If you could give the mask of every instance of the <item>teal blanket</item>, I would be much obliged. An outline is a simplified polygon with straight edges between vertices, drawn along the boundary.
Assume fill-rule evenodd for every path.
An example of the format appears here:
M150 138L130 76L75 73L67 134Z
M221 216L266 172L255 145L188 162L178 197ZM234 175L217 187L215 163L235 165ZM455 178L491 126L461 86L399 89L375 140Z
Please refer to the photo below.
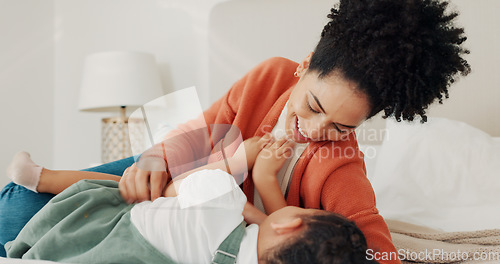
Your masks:
M7 256L11 258L36 259L49 260L68 263L174 263L170 259L161 253L145 240L130 220L130 211L133 206L124 202L118 190L118 183L114 181L82 180L56 196L31 219L23 229L15 240L7 243L5 247L7 252Z

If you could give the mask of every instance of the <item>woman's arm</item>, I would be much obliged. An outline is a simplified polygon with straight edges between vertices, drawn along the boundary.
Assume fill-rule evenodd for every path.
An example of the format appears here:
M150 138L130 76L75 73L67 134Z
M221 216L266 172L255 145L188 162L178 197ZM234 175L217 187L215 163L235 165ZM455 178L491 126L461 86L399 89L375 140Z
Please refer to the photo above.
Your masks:
M236 116L243 116L245 121L241 124L242 134L244 139L254 135L258 127L254 124L260 124L267 114L267 110L298 80L292 76L298 64L284 58L271 58L258 65L233 85L229 91L199 117L205 121L201 123L204 127L214 124L233 124ZM120 189L126 199L137 200L153 200L159 197L167 184L169 176L164 170L162 173L143 170L136 173L131 173L122 178L120 182ZM187 164L192 161L196 161L198 157L210 152L194 151L200 149L200 145L205 146L206 141L190 132L182 141L167 140L163 146L159 144L155 146L156 151L151 151L158 154L153 156L165 158L164 165L170 172L170 163L181 164ZM178 127L182 131L192 131L198 129L197 122ZM193 166L185 170L193 169L197 164L188 164ZM218 142L220 138L212 138L213 142ZM181 147L180 145L188 146L190 147Z
M364 170L363 163L359 162L352 162L342 166L333 171L323 184L320 196L321 207L325 210L341 214L350 220L355 222L359 229L363 232L369 249L383 254L398 256L396 249L392 243L390 232L384 220L377 210L375 201L375 195L372 187L365 175ZM379 263L402 263L396 259L386 261L379 259Z
M252 168L259 153L271 139L270 134L263 137L256 137L250 138L242 142L232 157L205 165L183 173L173 179L173 184L170 184L166 189L164 193L167 197L176 196L177 192L176 191L182 179L195 172L207 169L212 170L219 169L234 175L241 174ZM229 172L228 167L232 170Z
M201 170L206 170L204 169L212 170L219 169L229 173L227 170L226 161L222 160L202 166L184 173L178 176L172 181L168 185L166 189L163 194L164 197L174 197L178 195L177 191L183 179L191 174ZM226 160L229 163L231 168L236 168L237 163L239 168L243 167L240 162L246 162L236 159L230 158Z
M226 117L228 113L232 113L232 109L237 109L238 100L229 100L229 96L233 93L240 95L242 87L239 86L230 90L222 97L214 103L211 107L196 118L178 126L176 130L170 131L161 143L156 144L142 154L139 163L137 170L122 176L119 187L122 196L129 201L154 200L162 195L163 191L170 180L177 175L179 170L190 170L198 165L195 161L201 160L209 155L211 150L210 145L211 141L217 142L221 138L210 138L208 126L217 123L232 124L232 119ZM145 164L154 163L156 167L163 167L163 169L157 170L150 169L149 166L141 166L141 159ZM175 165L169 167L169 163ZM226 119L216 121L221 118Z

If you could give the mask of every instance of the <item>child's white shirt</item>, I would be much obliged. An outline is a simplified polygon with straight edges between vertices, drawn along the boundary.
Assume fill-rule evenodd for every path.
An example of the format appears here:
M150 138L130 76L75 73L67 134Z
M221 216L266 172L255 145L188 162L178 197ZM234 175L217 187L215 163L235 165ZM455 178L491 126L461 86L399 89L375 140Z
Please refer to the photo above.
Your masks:
M210 263L214 253L222 242L243 220L242 212L246 201L246 197L237 184L232 176L221 170L203 170L194 173L185 178L179 188L177 197L166 197L158 198L154 202L148 201L137 204L131 209L131 221L143 236L158 250L171 258L177 263ZM247 227L239 249L237 263L257 263L257 249L258 225L253 224Z

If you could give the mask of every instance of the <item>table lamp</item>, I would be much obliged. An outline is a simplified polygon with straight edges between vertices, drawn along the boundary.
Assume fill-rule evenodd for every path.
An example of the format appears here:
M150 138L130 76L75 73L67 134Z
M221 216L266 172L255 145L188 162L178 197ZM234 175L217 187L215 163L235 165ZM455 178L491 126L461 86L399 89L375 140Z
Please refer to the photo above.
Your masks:
M128 131L128 122L135 122L132 119L128 120L126 114L126 107L139 107L163 94L160 75L154 56L149 53L125 51L109 51L89 55L85 60L83 77L79 100L79 110L83 111L104 112L120 112L120 117L106 118L102 119L102 141L101 146L102 162L105 163L128 157L132 155L129 138L129 132L138 142L144 133L140 131Z

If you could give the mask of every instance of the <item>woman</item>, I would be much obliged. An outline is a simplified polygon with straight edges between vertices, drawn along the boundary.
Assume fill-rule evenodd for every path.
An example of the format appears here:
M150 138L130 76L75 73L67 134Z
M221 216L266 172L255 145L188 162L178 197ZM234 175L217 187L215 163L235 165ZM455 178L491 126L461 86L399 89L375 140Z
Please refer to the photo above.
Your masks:
M469 64L460 56L469 52L460 46L466 39L463 35L463 29L454 27L453 20L458 14L444 14L448 2L433 0L341 0L338 9L334 8L329 16L331 20L324 28L317 48L300 63L281 58L274 58L261 63L240 80L220 99L204 112L206 124L232 124L240 129L244 139L281 129L302 148L296 148L296 158L291 158L281 178L288 205L323 209L341 214L356 223L365 235L369 247L378 252L382 263L398 263L387 226L376 209L374 193L366 176L362 153L358 149L354 129L366 120L383 110L386 116L411 121L416 117L426 122L425 109L437 98L441 104L443 95L448 96L448 88L457 74L467 75L470 71ZM169 176L164 170L151 172L143 167L134 165L125 172L120 182L121 195L131 202L158 198ZM11 220L0 219L1 230L10 230L10 240L36 211L23 212L21 217L15 215L19 208L17 200L28 199L40 199L39 195L25 191L11 184L4 188L0 202L0 209L12 212L13 219L21 224L14 228ZM195 153L186 148L177 148L168 140L163 145L167 157L197 157L208 153ZM130 158L116 163L106 164L94 171L119 174L134 161ZM254 198L253 183L250 177L242 186L249 201L259 204L258 196ZM0 243L5 243L9 234L0 234ZM202 143L193 138L188 143L194 146ZM157 158L161 166L168 167L165 161ZM45 170L41 173L60 173L53 171ZM391 258L381 258L392 253ZM108 168L118 169L111 172Z

